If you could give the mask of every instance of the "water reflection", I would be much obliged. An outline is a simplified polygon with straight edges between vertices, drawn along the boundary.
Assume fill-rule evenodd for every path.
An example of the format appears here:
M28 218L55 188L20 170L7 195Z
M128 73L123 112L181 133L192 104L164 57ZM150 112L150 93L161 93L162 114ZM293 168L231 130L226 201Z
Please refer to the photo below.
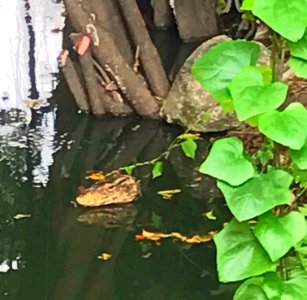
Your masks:
M106 118L99 120L78 116L76 120L68 123L70 127L67 138L75 140L68 150L63 148L55 155L50 181L46 189L33 189L29 183L22 183L22 191L14 188L14 182L5 178L7 169L2 166L0 170L0 181L4 180L3 192L13 205L7 205L10 216L19 213L30 214L32 218L15 221L1 232L0 249L7 249L6 254L0 256L0 260L7 272L0 275L0 290L10 295L11 299L81 300L85 299L128 300L157 299L209 299L231 299L231 293L219 285L216 276L214 256L214 249L211 244L191 246L174 241L163 241L160 246L147 241L135 242L135 236L143 229L168 232L177 231L187 235L206 233L216 228L227 219L224 208L218 200L210 201L209 197L217 196L211 191L212 185L206 178L197 181L202 188L195 190L195 178L188 160L179 151L166 162L163 176L153 181L150 179L151 168L136 169L135 176L141 180L142 196L136 203L129 204L125 207L108 207L89 210L71 205L78 192L78 187L87 183L85 176L88 170L109 170L138 161L151 159L161 153L178 133L178 129L163 125L158 122L143 122L133 119L116 119ZM164 200L156 194L158 190L179 188L183 191L171 200ZM217 222L205 220L203 214L212 209L217 217ZM112 257L107 261L99 260L98 256L104 252L110 253ZM204 151L198 159L204 155L209 144L205 138L201 147ZM13 265L18 260L18 272L13 271ZM12 282L18 282L17 286L12 287Z
M135 235L143 229L169 232L178 231L187 235L206 233L219 227L228 218L220 201L209 201L218 196L209 179L198 180L199 188L195 190L195 175L194 168L199 162L192 164L180 153L175 153L166 164L163 176L154 181L150 178L151 170L149 166L136 170L134 175L141 180L143 194L138 201L123 208L105 208L91 211L71 205L77 194L78 186L86 184L85 175L88 170L100 170L109 171L132 162L152 159L162 152L179 132L178 128L173 128L154 121L143 122L129 118L118 119L106 118L96 120L83 116L74 116L71 112L60 107L57 116L52 106L34 109L31 124L25 124L18 108L24 109L22 100L35 94L46 102L54 86L51 73L57 72L56 58L60 45L61 33L55 33L50 30L61 26L57 22L62 6L51 1L0 1L0 21L11 22L12 26L0 26L10 44L1 48L0 63L6 66L0 73L0 108L4 110L0 114L0 299L51 300L94 300L193 299L224 300L231 299L231 293L221 287L216 278L214 250L211 244L193 246L167 240L158 246L150 242L135 242ZM162 200L157 194L158 190L179 188L183 191L171 201ZM204 220L203 212L213 210L219 222ZM103 252L108 252L113 256L108 262L96 258ZM199 159L205 155L209 142L205 139L202 146ZM33 30L34 36L31 41L35 45L29 44L29 33ZM67 139L66 147L62 147L64 142L63 133L68 133ZM67 95L62 93L58 97L68 102ZM22 215L31 216L23 219L15 218ZM35 64L29 62L34 56Z
M64 18L60 15L63 11L63 3L56 4L51 1L30 0L20 1L13 1L5 0L0 2L0 33L3 43L0 49L0 109L23 108L22 100L32 97L31 91L36 90L37 94L36 96L46 101L50 97L52 92L56 86L57 82L54 76L58 71L57 58L61 50L62 44L62 31L54 32L54 29L62 29L64 25ZM30 60L31 56L35 59Z
M56 76L59 70L57 59L62 47L62 29L64 25L63 10L63 4L50 1L30 0L11 1L7 0L0 3L0 34L4 42L0 49L0 62L1 66L0 75L0 161L4 161L10 168L10 176L20 182L26 181L30 178L36 186L46 186L49 179L49 168L53 162L53 154L58 148L55 139L56 134L55 125L55 109L47 102L58 83Z

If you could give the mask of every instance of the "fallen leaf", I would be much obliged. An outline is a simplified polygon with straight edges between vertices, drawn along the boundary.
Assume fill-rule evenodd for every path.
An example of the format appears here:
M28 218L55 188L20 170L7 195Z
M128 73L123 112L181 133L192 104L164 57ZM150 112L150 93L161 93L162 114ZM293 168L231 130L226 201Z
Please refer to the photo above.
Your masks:
M146 259L150 257L152 254L151 252L145 254L144 255L143 253L142 258Z
M203 214L207 219L212 220L216 220L217 219L215 215L214 215L212 210L210 211L209 211Z
M102 171L98 171L100 172L91 173L90 175L86 176L86 179L98 180L102 180L106 177L105 176Z
M111 254L105 252L103 253L96 258L106 261L108 260L113 256Z
M201 139L200 136L200 134L198 133L184 133L180 135L176 138L179 139L188 139L197 140Z
M171 199L174 195L179 193L182 191L179 189L172 189L174 190L170 190L158 191L157 194L161 196L162 196L163 199L167 199L167 200Z
M191 244L205 243L213 239L215 232L209 232L208 234L204 235L196 235L189 237L183 235L177 232L173 232L168 234L160 232L151 232L143 229L141 234L136 235L136 240L150 240L156 242L157 242L164 238L176 238L183 242L185 242Z
M18 214L13 217L15 218L13 219L18 220L26 218L30 218L32 216L29 214Z

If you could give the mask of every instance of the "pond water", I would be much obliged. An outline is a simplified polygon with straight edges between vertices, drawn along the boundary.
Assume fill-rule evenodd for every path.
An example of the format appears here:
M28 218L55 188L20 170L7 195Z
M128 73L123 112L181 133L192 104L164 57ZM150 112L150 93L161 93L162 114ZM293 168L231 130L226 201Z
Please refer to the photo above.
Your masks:
M109 118L95 119L88 116L78 115L67 87L57 74L57 57L61 47L62 33L52 29L62 28L64 22L61 17L62 5L51 1L15 1L6 0L0 3L0 22L11 22L12 26L1 24L0 29L10 42L1 48L1 64L7 66L0 71L1 112L0 117L0 299L44 300L49 299L81 300L86 299L125 300L158 299L176 300L187 299L232 299L232 286L218 284L215 261L215 250L212 242L193 245L170 239L162 241L158 244L148 241L137 241L135 237L144 229L169 233L177 231L185 235L204 234L217 229L230 217L209 178L200 177L196 169L207 152L209 145L209 137L203 137L196 161L184 157L179 149L174 151L165 163L163 175L155 180L151 180L151 169L146 167L135 170L134 174L141 182L142 194L136 202L128 205L92 210L76 207L72 203L78 194L78 188L89 183L85 178L88 171L95 170L110 171L133 162L151 159L159 155L182 130L157 122L140 120L136 118ZM31 111L30 121L26 124L20 121L19 110L28 110L23 99L43 99L43 105ZM181 189L180 193L169 200L162 199L156 192L170 189ZM103 253L111 253L111 258L106 261L97 258ZM210 211L217 217L216 221L207 219L204 214Z

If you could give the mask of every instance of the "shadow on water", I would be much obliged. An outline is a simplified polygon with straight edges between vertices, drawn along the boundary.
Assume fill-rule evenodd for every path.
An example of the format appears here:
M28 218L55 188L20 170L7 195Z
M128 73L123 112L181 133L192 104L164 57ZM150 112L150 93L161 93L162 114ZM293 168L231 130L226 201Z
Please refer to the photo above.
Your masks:
M202 176L201 181L195 169L207 151L208 139L203 139L196 161L185 158L180 151L174 152L166 163L163 176L152 181L149 168L136 169L135 176L141 180L142 194L138 201L120 208L106 208L91 210L73 206L72 202L78 193L78 186L88 183L85 178L87 170L100 170L109 171L124 165L153 158L163 151L180 130L157 122L136 120L132 118L120 119L104 118L99 120L84 116L69 114L60 105L56 126L56 133L53 137L54 147L62 148L53 157L53 166L47 169L49 183L37 185L35 178L34 139L37 144L42 135L37 137L41 124L22 135L28 139L28 148L19 147L14 139L8 139L0 145L11 155L0 163L1 224L0 241L0 287L2 295L7 295L6 299L104 299L108 300L167 299L230 299L231 293L217 282L213 244L190 245L171 240L164 240L158 245L148 241L136 241L135 236L143 229L167 232L177 231L187 235L204 234L219 227L229 216L216 195L216 191L210 179ZM179 188L183 191L171 200L165 200L156 194L158 190ZM217 217L217 222L206 219L203 214L212 209ZM105 261L96 258L103 252L111 253L111 260ZM60 87L54 97L69 98ZM13 169L18 173L15 178L10 175ZM14 216L20 217L25 214L25 219L14 220ZM29 180L18 180L25 177ZM23 161L26 167L21 167Z
M62 34L54 29L63 26L63 20L59 17L63 6L57 1L46 1L44 5L37 5L38 0L4 1L0 3L1 20L8 21L12 16L13 24L7 32L1 27L9 39L8 52L0 56L1 64L11 63L0 72L0 287L0 299L25 300L99 300L132 300L231 299L231 288L218 284L213 243L191 245L172 240L165 240L158 244L147 241L136 241L134 237L144 229L155 231L171 232L176 231L186 235L205 234L220 227L229 217L211 179L199 175L196 169L208 151L208 137L203 138L195 161L184 157L180 150L174 150L165 164L163 176L151 181L151 168L145 167L135 170L135 175L141 182L142 196L134 203L123 206L102 208L91 210L73 206L72 202L78 194L78 187L88 183L85 178L87 171L92 170L110 171L133 162L152 159L164 151L181 129L152 121L143 121L133 118L114 119L110 118L96 119L79 115L72 108L73 101L63 81L50 99L51 93L55 87L54 74L58 72L56 58L61 46ZM20 116L20 110L25 109L22 99L40 97L47 104L32 112L31 123L25 124ZM157 195L157 191L174 188L183 190L171 200L165 200ZM212 209L218 221L210 221L202 215ZM104 252L109 253L113 256L106 262L97 257ZM22 14L28 18L16 18ZM11 54L11 60L6 59Z

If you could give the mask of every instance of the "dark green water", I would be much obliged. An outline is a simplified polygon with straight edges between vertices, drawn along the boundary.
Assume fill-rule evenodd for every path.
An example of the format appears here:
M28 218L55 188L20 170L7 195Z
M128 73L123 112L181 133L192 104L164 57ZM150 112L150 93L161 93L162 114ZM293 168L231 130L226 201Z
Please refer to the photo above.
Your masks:
M166 163L163 176L153 181L150 177L150 170L145 168L136 170L135 176L141 180L142 196L133 204L120 211L112 209L92 212L91 224L83 223L89 211L71 204L78 193L78 186L88 183L85 179L87 170L100 170L109 171L120 166L153 158L163 151L180 130L160 123L135 119L115 119L107 118L98 120L68 112L69 100L61 89L56 96L59 106L54 130L49 130L44 122L38 121L31 127L15 129L14 134L1 135L0 190L1 220L0 243L0 299L40 300L49 299L63 300L92 299L118 300L159 299L231 299L231 292L217 281L215 261L215 251L212 243L197 245L189 245L173 240L164 240L158 245L148 241L136 241L135 236L143 229L167 232L178 231L187 235L206 233L219 227L228 217L221 200L215 198L215 192L211 180L204 178L199 183L195 178L199 177L195 169L207 151L208 143L206 138L201 142L197 160L193 161L184 157L179 151L175 150ZM158 190L181 188L183 191L171 200L165 200L156 194ZM209 221L202 213L213 210L219 221ZM103 261L96 257L103 252L112 254L111 260ZM12 219L18 214L27 214L31 217L17 220ZM64 97L67 104L59 102ZM200 184L191 188L195 182Z

